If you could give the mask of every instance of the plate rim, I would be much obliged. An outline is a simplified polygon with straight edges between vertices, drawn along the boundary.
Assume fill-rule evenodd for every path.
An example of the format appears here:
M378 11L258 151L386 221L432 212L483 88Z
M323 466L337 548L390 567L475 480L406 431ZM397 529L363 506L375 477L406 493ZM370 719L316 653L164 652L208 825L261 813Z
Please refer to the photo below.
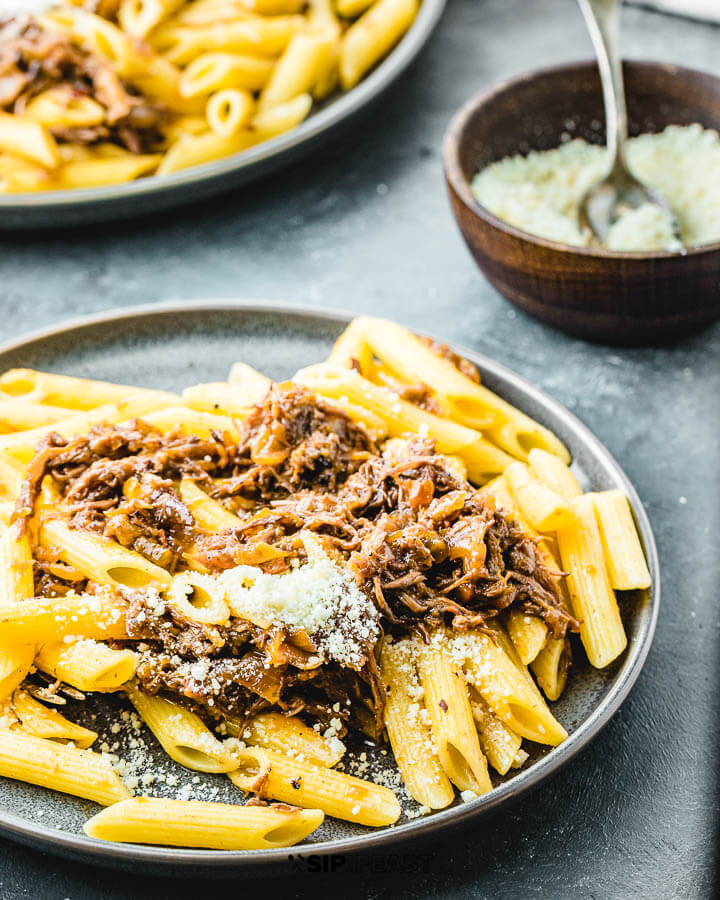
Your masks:
M503 803L520 797L549 777L591 742L620 708L640 674L652 644L659 612L661 589L659 558L654 534L646 510L628 476L599 438L570 410L521 375L484 354L451 340L448 345L480 366L483 371L526 394L568 425L597 459L614 474L629 497L640 530L652 579L647 610L634 646L629 647L609 694L560 746L550 749L546 756L481 798L394 826L361 835L284 848L249 851L206 850L104 842L83 835L59 831L0 809L0 835L35 848L97 864L169 874L167 868L180 866L184 872L190 867L220 873L233 869L275 868L296 858L378 851L391 844L425 836L436 830L449 828L491 812ZM355 316L351 311L253 298L209 298L205 300L174 300L112 309L86 316L77 317L24 334L0 345L0 357L37 342L79 330L126 320L187 314L239 313L264 315L271 311L307 319L317 318L343 327Z
M448 0L423 0L418 13L410 28L392 50L362 81L313 114L294 129L244 151L159 178L153 176L118 185L0 195L0 212L15 215L24 211L35 213L59 209L78 210L151 196L165 196L181 188L208 183L287 155L296 147L311 142L352 116L370 103L397 79L414 60L431 36L445 9Z

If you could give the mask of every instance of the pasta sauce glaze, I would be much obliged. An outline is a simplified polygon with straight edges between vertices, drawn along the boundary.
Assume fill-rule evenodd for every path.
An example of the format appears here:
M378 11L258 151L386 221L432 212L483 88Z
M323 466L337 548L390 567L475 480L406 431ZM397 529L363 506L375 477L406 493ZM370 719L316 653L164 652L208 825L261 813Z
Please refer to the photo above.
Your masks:
M353 578L373 607L383 630L396 634L415 632L426 638L430 629L443 623L455 629L488 629L491 619L510 606L543 619L554 637L578 627L561 603L557 575L545 566L533 540L467 483L451 474L430 440L413 439L384 453L361 426L302 387L287 384L275 386L245 421L238 444L219 432L206 439L175 431L166 435L141 420L124 427L98 426L86 436L70 441L52 433L42 442L29 469L15 516L31 516L43 479L49 474L68 508L72 526L105 535L173 572L189 557L213 574L245 564L276 575L307 562L302 534L318 534L325 549ZM138 654L137 682L150 693L169 693L207 718L237 721L271 707L324 724L341 721L340 733L374 718L381 723L383 704L377 667L378 635L353 634L365 651L353 666L320 659L312 633L280 623L263 629L239 617L222 626L194 623L152 592L122 591L128 603L128 643ZM239 526L213 535L201 529L179 495L177 480L186 475L241 519ZM47 555L36 558L36 591L54 596L79 585L60 577Z

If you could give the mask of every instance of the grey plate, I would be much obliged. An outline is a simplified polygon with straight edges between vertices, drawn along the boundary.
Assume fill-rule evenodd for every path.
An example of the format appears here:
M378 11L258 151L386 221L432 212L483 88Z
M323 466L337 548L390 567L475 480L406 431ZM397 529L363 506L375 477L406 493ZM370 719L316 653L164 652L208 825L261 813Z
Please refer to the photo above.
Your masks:
M87 224L162 210L213 195L227 189L243 185L305 156L334 130L377 98L405 71L430 37L442 14L447 0L424 0L412 26L394 50L358 85L349 92L327 102L296 129L241 153L168 176L144 178L127 184L85 189L6 195L0 195L0 229L32 229Z
M200 851L102 843L88 839L82 834L82 822L98 808L94 804L14 781L0 778L0 831L21 842L70 857L135 870L159 870L177 875L188 869L218 874L241 867L247 870L290 869L289 857L298 854L339 854L386 849L399 840L419 837L484 814L533 787L573 757L607 722L626 697L645 660L654 633L660 596L659 565L650 524L632 485L603 445L566 409L508 369L473 351L456 348L480 367L485 384L553 430L571 448L576 473L586 489L622 488L633 504L649 563L654 588L620 600L629 639L628 651L603 673L590 668L580 651L565 694L553 710L571 734L562 746L550 750L530 745L531 761L484 797L423 818L403 819L393 827L375 830L329 819L301 848L248 852ZM192 383L224 379L231 364L240 358L278 380L290 376L297 368L322 359L349 319L341 313L284 307L263 302L211 300L201 304L179 304L137 308L98 316L39 333L0 348L0 372L10 367L32 367L177 391ZM195 787L190 774L168 760L150 739L143 769L177 778L205 797L238 801L238 794L223 776L207 776ZM121 756L130 753L127 734L113 735L108 728L123 707L121 699L105 696L73 710L78 719L96 728L108 742L119 741ZM373 770L391 776L396 772L389 756L369 752ZM177 789L157 782L150 792L173 797ZM411 800L403 805L412 812Z

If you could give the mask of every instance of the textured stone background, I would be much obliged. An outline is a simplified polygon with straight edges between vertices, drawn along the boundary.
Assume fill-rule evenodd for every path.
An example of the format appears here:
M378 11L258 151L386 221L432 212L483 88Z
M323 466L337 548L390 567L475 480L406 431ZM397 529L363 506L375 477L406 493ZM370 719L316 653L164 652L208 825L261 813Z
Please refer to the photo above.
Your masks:
M663 565L663 606L655 643L645 668L627 703L595 743L551 781L510 809L427 845L400 848L406 856L365 861L357 872L266 880L260 890L285 897L315 892L364 897L630 898L711 897L716 876L718 789L717 721L720 564L718 558L718 415L720 327L666 349L621 350L588 345L547 330L509 307L477 273L454 226L442 182L440 141L452 112L474 92L533 66L587 57L591 50L574 0L452 0L437 34L409 74L353 132L303 165L246 190L161 217L67 234L0 236L0 336L5 339L67 318L115 307L177 298L262 297L392 316L410 325L474 346L524 374L577 413L611 449L636 485L654 525ZM111 873L55 859L0 840L0 899L191 898L206 890L243 891L239 882L211 885ZM720 73L720 29L633 8L625 11L625 54L630 57L671 61ZM396 870L415 866L428 870L420 874Z

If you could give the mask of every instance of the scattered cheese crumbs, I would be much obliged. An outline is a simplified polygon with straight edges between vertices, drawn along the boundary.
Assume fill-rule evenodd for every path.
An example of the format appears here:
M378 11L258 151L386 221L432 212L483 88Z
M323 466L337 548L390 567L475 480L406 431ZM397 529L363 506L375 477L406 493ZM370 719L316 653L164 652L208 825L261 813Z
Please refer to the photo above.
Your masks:
M356 816L360 813L361 809L360 805L358 804L357 804L351 808L351 814Z
M478 799L479 795L474 792L470 790L465 790L460 793L461 800L465 803L471 802L473 800Z

